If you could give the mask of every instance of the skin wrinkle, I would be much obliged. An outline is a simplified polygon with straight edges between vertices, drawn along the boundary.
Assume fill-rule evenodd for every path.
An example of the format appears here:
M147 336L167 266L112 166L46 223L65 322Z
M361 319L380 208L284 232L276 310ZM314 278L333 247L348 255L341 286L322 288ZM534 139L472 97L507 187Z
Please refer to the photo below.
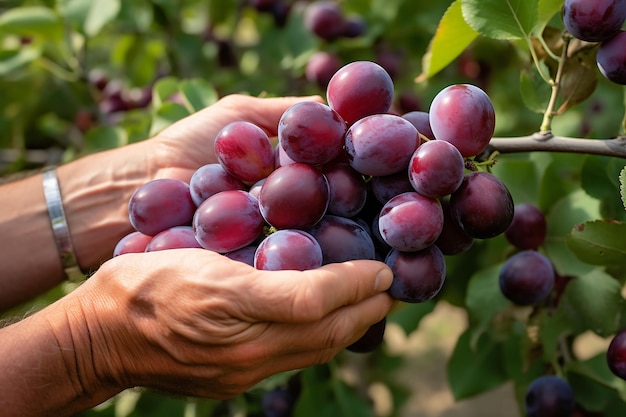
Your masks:
M74 332L70 324L70 312L65 310L64 315L65 322L63 327L67 329L68 331L71 347L65 347L61 339L55 330L52 331L53 336L56 343L56 347L60 353L62 357L67 378L71 383L75 396L79 397L83 396L86 390L82 380L81 380L78 369L79 364L74 341ZM48 324L51 329L55 329L55 327L48 319Z

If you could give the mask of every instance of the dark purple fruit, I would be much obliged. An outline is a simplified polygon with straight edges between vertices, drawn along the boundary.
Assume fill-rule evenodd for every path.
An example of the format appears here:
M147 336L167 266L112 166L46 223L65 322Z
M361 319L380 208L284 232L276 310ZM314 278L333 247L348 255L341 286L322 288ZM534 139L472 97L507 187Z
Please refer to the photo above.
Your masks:
M547 231L547 223L544 213L537 207L528 203L522 203L515 206L514 216L510 225L504 233L505 238L513 245L519 249L523 250L530 249L536 249L544 243Z
M518 305L533 305L537 304L546 298L553 289L555 280L555 272L551 262L546 256L539 252L530 250L526 250L518 253L510 257L503 266L500 272L499 279L500 289L505 297Z
M568 382L562 378L554 375L546 375L535 379L530 385L527 390L525 401L527 417L572 417L575 406L575 401L574 394Z
M364 335L355 342L347 347L346 349L352 352L359 353L368 353L373 351L382 344L386 325L386 318L383 319L369 328Z

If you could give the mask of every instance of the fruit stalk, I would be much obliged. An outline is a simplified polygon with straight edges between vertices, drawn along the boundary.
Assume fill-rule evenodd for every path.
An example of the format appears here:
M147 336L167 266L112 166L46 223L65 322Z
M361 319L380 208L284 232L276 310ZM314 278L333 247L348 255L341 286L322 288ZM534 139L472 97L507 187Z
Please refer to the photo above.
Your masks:
M551 96L548 105L544 114L543 120L540 128L540 132L550 132L551 130L552 120L555 114L555 108L560 90L560 86L567 58L567 54L569 43L571 39L571 35L564 33L563 38L564 42L559 61L556 76L554 80L550 80L551 88Z

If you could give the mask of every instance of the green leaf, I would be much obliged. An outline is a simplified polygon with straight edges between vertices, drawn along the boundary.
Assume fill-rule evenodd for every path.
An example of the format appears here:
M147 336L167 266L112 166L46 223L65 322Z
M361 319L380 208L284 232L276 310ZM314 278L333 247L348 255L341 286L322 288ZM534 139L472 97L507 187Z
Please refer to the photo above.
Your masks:
M551 93L551 86L544 81L536 70L528 68L524 68L520 73L520 90L521 96L526 107L536 113L543 114L549 102ZM544 66L546 73L548 70L544 62L540 62L539 65Z
M84 31L86 35L92 37L98 34L104 26L115 18L121 9L121 0L89 0L90 7L84 23Z
M404 0L372 0L370 6L372 15L387 22L392 22L396 20L401 6Z
M454 397L457 400L471 397L495 388L507 381L507 374L502 359L501 347L487 337L482 337L474 350L471 346L471 331L467 329L459 338L447 366L447 379Z
M439 72L448 65L455 59L477 38L479 34L467 24L463 17L461 0L455 0L450 6L444 14L424 56L422 61L423 71L419 78L423 80L431 77Z
M422 319L427 315L432 312L436 304L433 300L422 303L402 303L391 312L388 318L390 322L393 322L399 325L404 331L407 336L417 329Z
M188 106L190 112L195 112L215 103L218 99L218 94L213 85L201 79L188 79L181 81L179 88L185 102Z
M302 389L294 410L294 415L302 417L316 417L322 415L334 416L335 415L341 415L341 411L333 400L333 393L331 387L331 376L327 365L321 365L307 368L302 371Z
M626 223L597 220L578 225L574 229L567 237L566 242L569 248L575 253L578 258L587 263L594 265L617 266L626 264Z
M538 204L545 212L549 212L553 206L573 192L580 188L580 173L584 160L583 156L564 153L559 154L553 153L546 153L542 163L544 166L543 174L541 180L539 198ZM566 227L566 234L575 223Z
M157 69L165 53L165 44L157 39L152 39L147 36L140 36L133 34L127 34L120 37L110 46L111 52L111 62L116 66L124 73L129 85L133 86L142 87L151 84L157 74Z
M581 321L588 329L601 336L605 337L614 333L618 330L623 299L619 282L599 269L573 279L567 286L564 295L571 304Z
M538 19L535 28L534 32L539 36L543 31L543 30L549 22L556 14L560 12L564 2L564 0L538 0Z
M34 46L28 46L26 47L22 47L16 50L0 50L0 76L5 76L21 68L25 65L35 60L41 56L41 49Z
M538 12L538 0L462 0L462 6L463 15L467 23L475 30L481 34L488 37L501 40L524 39L529 39L532 31L537 24Z
M497 158L497 163L493 166L492 173L498 177L508 188L512 196L515 203L528 202L534 203L538 200L540 176L537 171L537 167L535 162L519 155L515 156L511 155L502 155Z
M527 333L528 330L523 323L518 323L517 327L503 343L502 350L503 363L506 370L513 383L514 395L518 402L518 406L524 406L525 395L528 387L533 380L545 373L544 362L540 360L532 360L528 351L534 347L529 340Z
M594 155L587 155L583 167L581 181L582 188L591 196L598 199L602 199L608 197L617 196L618 191L616 185L611 181L611 177L619 175L615 170L617 166L610 163L613 158Z
M567 377L573 389L577 402L581 404L586 409L593 412L600 412L606 415L624 415L619 413L614 414L609 412L612 403L619 399L619 394L626 386L623 380L622 380L612 373L607 364L605 353L601 353L585 361L572 361L566 366Z
M500 289L499 282L499 275L502 265L501 263L476 272L471 278L468 285L467 292L466 305L470 319L474 324L470 343L473 347L482 335L490 326L494 317L501 311L507 307L511 306L511 302L504 297Z
M60 39L63 32L63 28L62 23L54 11L48 8L40 6L26 6L22 7L16 7L3 12L0 16L0 33L9 33L24 36L38 36L47 39Z
M626 209L626 165L622 171L619 175L619 190L622 197L622 203L624 203L624 209Z
M139 33L145 33L151 30L151 26L154 21L154 10L149 0L136 0L132 2L126 1L127 2L121 1L121 7L116 19L118 23L128 26L131 31Z
M64 0L59 2L59 8L62 14L76 25L87 36L92 37L98 34L106 24L114 20L118 15L121 9L121 0Z
M571 307L568 303L561 300L555 312L551 312L545 309L541 310L539 322L539 339L543 348L543 354L545 361L550 362L556 361L560 355L559 348L559 343L562 338L568 335L576 333L583 330L576 327L577 321L572 318L576 316L572 311Z
M84 150L89 153L96 152L104 150L117 148L125 145L128 143L128 139L125 130L117 126L100 126L88 131L85 136L85 146Z
M179 80L178 78L170 76L159 79L155 84L153 88L152 97L152 102L155 108L158 108L168 101L170 101L174 95L178 92Z
M577 276L590 271L595 268L579 259L571 250L566 242L567 237L576 225L600 218L600 202L586 194L581 188L561 199L551 207L547 214L548 228L548 233L544 247L546 254L552 261L556 269L560 274ZM549 178L547 173L545 179Z
M171 102L167 102L157 109L154 115L152 125L151 124L150 136L154 136L161 131L175 122L182 119L190 114L188 110L183 106L177 103Z
M341 410L341 415L346 416L348 415L356 417L372 417L374 414L372 409L365 399L357 395L354 389L346 384L341 379L334 379L332 382L336 399L338 406Z

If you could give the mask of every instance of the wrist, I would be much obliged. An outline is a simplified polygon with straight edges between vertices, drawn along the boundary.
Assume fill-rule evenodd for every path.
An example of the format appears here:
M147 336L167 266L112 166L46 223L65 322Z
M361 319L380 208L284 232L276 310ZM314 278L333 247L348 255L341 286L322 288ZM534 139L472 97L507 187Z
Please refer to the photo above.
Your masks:
M116 149L91 155L61 166L57 170L66 217L78 264L82 270L88 272L98 268L101 264L112 256L114 246L124 236L132 230L128 217L127 205L131 195L138 187L148 181L154 175L153 168L143 142Z
M53 318L49 321L58 341L61 350L64 354L64 361L70 374L75 376L74 386L79 387L83 396L91 397L104 393L110 396L130 387L127 382L124 366L124 343L128 343L132 338L128 329L128 318L121 303L113 292L120 289L116 287L116 271L107 269L107 262L91 278L53 305L58 308L51 314Z
M3 376L0 380L0 407L3 411L3 416L11 417L15 416L26 417L48 415L61 416L70 416L93 407L122 391L110 378L101 378L93 364L94 355L101 354L97 350L100 346L93 344L94 338L83 317L79 297L68 297L50 305L38 312L0 330L0 366Z
M119 393L125 388L116 377L116 362L110 360L111 356L106 341L102 337L103 333L97 323L102 322L109 326L115 325L107 310L84 300L92 300L93 295L86 283L71 294L50 306L46 316L48 324L55 339L65 372L67 376L67 381L73 392L73 398L72 403L78 404L76 411L87 409L97 405Z

